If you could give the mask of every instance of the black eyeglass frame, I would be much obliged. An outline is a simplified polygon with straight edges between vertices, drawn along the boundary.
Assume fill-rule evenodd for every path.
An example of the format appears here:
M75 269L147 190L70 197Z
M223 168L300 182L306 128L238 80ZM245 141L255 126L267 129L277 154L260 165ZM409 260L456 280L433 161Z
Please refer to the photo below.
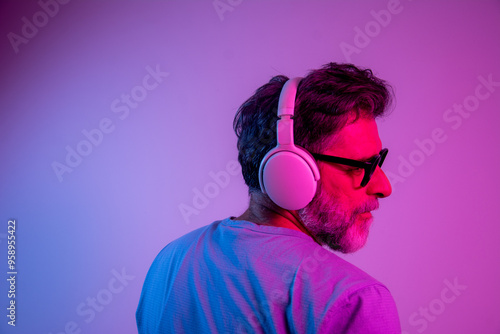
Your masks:
M385 159L388 152L388 148L384 148L378 154L368 161L361 161L339 157L327 155L316 153L310 153L316 159L322 161L340 164L349 166L353 167L364 168L364 175L361 183L361 187L365 187L370 180L377 166L381 167Z

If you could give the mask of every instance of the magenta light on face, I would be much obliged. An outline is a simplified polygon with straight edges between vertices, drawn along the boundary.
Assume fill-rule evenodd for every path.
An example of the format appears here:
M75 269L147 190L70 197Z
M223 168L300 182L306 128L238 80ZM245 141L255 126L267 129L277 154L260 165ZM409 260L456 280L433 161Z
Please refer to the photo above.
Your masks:
M180 236L218 220L240 215L248 204L248 193L237 164L236 137L231 125L237 108L259 87L275 75L301 76L327 62L350 62L370 69L393 86L397 100L392 113L377 123L382 145L390 150L382 169L392 184L393 194L379 203L365 248L344 258L388 286L396 302L403 333L499 333L500 290L494 288L500 279L499 214L497 208L500 179L494 168L499 162L500 52L500 4L496 1L432 1L360 1L356 2L294 1L84 1L43 0L26 2L5 1L0 5L1 53L1 100L0 251L4 259L0 293L3 310L0 333L137 333L135 314L148 268L163 247ZM15 243L10 250L15 259L16 274L8 274L9 220L16 220ZM15 302L15 326L9 324L11 300ZM15 297L8 296L14 281ZM269 272L264 263L259 275Z

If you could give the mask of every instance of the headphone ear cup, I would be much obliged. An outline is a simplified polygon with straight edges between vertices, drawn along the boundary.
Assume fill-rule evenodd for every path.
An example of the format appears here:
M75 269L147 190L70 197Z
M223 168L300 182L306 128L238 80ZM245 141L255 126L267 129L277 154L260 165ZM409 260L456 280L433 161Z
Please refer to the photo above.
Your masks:
M306 151L300 147L292 146L285 148L276 148L267 153L261 163L259 173L259 179L261 190L269 196L271 200L279 206L287 210L296 210L304 208L312 199L316 193L317 185L319 178L319 170L313 157Z

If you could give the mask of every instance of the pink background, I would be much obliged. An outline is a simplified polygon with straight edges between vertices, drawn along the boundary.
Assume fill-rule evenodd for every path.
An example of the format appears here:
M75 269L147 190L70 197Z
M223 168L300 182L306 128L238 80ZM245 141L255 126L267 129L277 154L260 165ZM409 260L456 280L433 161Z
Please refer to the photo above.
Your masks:
M218 14L212 0L196 1L72 1L54 6L54 0L42 0L52 15L36 14L43 9L37 1L2 1L0 7L0 66L1 70L0 111L0 252L7 254L7 220L17 219L16 329L7 324L8 287L5 279L0 279L0 333L136 333L135 312L145 274L158 251L170 241L194 229L230 215L239 215L247 205L247 190L240 175L231 175L229 183L214 188L210 172L219 172L236 159L236 139L231 125L239 105L273 75L299 76L330 61L351 62L371 69L394 86L398 102L392 114L378 123L384 146L390 148L385 167L394 185L393 196L382 201L366 247L357 253L344 257L387 285L394 295L405 333L500 333L500 221L499 217L500 69L500 1L392 1L221 0L227 10ZM55 161L66 165L67 146L88 153L74 169L58 178L52 166ZM34 16L40 26L36 34L14 48L9 39L10 33L22 36L23 16L31 23ZM95 130L104 119L113 131L95 136L97 145L88 146L83 131ZM151 90L141 88L148 67L170 73L148 83ZM213 195L195 209L196 192L212 187ZM466 118L446 110L464 102L471 111ZM133 93L139 100L133 109L120 101L122 94ZM478 78L489 78L498 83L487 90ZM0 277L7 277L6 255L2 257ZM346 54L340 46L357 45L357 52ZM185 218L179 208L194 207L192 214ZM438 142L431 140L433 131L438 131ZM115 279L118 272L126 274L122 281ZM368 34L364 39L357 35L366 29ZM453 292L447 284L459 286Z

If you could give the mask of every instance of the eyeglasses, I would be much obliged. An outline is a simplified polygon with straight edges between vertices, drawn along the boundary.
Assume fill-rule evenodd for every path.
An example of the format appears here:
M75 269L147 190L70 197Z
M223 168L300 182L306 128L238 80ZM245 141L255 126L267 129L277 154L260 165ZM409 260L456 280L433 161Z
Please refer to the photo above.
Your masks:
M327 162L336 163L349 166L356 167L364 169L364 175L361 183L361 187L365 187L370 180L377 166L381 167L383 163L388 152L387 147L381 150L379 154L368 161L361 161L344 158L339 157L320 154L316 153L312 153L312 155L315 159Z

